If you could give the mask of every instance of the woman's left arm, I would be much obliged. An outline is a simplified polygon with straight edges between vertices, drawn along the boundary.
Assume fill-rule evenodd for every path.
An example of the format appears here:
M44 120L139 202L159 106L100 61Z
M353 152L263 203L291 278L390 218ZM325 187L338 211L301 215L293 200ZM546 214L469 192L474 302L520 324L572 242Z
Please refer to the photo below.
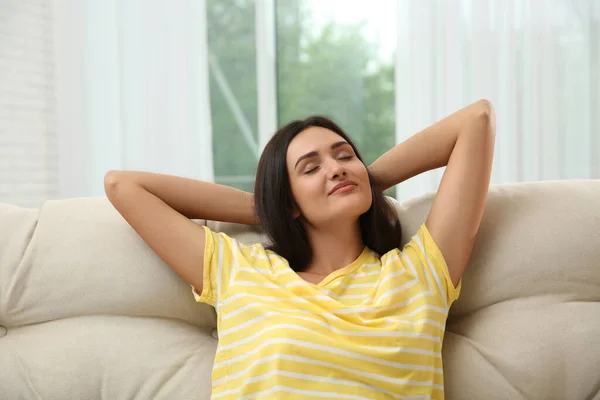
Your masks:
M445 166L445 171L425 224L444 256L454 285L458 284L468 263L483 214L490 180L495 138L495 114L491 102L484 100L480 100L452 114L397 145L379 158L369 167L369 171L382 186L384 190L423 172Z

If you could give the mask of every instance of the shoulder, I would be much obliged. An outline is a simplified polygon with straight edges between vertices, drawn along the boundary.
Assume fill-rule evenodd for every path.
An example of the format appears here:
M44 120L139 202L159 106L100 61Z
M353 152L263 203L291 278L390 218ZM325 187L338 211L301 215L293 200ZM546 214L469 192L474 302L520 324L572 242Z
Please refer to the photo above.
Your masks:
M430 285L444 295L450 303L457 299L459 295L461 286L461 280L455 286L452 280L447 262L438 244L434 239L430 231L424 222L412 237L410 241L403 247L403 253L418 259L418 260L427 273L427 276L432 276L432 281Z
M265 244L259 242L249 243L242 242L226 233L214 231L207 226L203 226L206 232L207 238L207 250L209 247L209 241L212 246L213 251L219 259L230 258L233 264L243 264L247 266L258 266L273 265L279 262L286 260L273 251L269 250Z
M450 303L454 301L458 297L460 290L460 283L454 287L452 282L446 261L439 247L433 238L426 225L423 222L419 227L416 233L412 235L409 241L401 248L394 248L381 257L382 266L393 264L400 266L409 274L418 279L430 289L436 291L445 298L445 302Z
M202 227L205 231L206 235L209 240L213 241L215 245L219 245L231 248L235 248L240 250L249 248L253 248L263 246L259 243L245 243L240 241L234 237L224 232L218 231L213 230L207 226L203 225Z
M416 233L412 235L407 243L403 246L396 247L390 250L386 253L379 256L376 252L371 252L372 256L371 258L378 258L382 264L389 263L402 257L406 258L407 257L412 258L416 255L428 255L435 259L436 263L445 264L445 261L437 245L431 235L425 224L421 224ZM410 251L415 250L416 252Z

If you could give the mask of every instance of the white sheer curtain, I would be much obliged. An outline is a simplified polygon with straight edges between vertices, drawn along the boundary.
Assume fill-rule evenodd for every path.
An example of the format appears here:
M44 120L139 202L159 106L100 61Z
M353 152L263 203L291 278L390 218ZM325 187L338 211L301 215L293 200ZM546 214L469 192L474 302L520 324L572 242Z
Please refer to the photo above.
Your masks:
M132 169L157 171L208 180L213 179L212 141L208 81L205 1L131 0L106 1L84 0L54 0L54 35L57 76L60 182L60 196L67 197L103 195L103 174L110 169Z
M493 183L541 180L591 178L600 178L600 2L595 0L400 0L398 4L398 44L396 72L397 141L402 141L414 132L479 98L487 98L495 104L497 113L497 142L492 179ZM398 195L400 201L436 189L444 170L438 170L423 175L401 185Z
M0 201L30 207L38 207L41 200L57 196L57 185L58 181L56 107L53 90L56 86L53 57L52 26L52 9L47 1L28 2L14 1L0 1Z
M135 169L159 171L209 180L213 179L213 153L208 71L206 0L46 0L14 1L0 6L0 201L37 207L46 199L103 195L102 178L107 169ZM488 98L496 105L498 129L492 183L557 179L600 178L600 0L397 0L396 103L396 142L479 98ZM272 0L256 0L257 101L262 145L274 129L277 102ZM436 189L443 170L421 175L401 185L397 196L401 201ZM379 4L392 10L393 0ZM348 7L363 7L349 1Z

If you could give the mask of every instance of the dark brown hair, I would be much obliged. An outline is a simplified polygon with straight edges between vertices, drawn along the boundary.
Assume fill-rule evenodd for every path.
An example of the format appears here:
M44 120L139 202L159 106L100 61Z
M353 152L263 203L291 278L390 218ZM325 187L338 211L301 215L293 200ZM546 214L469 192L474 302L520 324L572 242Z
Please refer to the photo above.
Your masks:
M297 272L302 272L312 261L312 251L302 218L295 218L293 212L296 205L291 188L286 160L287 150L293 138L309 127L323 127L336 133L350 144L359 160L364 162L355 145L344 131L333 120L320 116L312 116L306 119L293 121L278 130L267 144L259 160L254 190L255 210L263 230L271 241L269 249L288 260L291 268ZM373 199L370 209L358 218L363 242L367 247L381 255L386 253L399 245L401 236L401 227L394 207L385 197L381 188L369 171L368 173Z

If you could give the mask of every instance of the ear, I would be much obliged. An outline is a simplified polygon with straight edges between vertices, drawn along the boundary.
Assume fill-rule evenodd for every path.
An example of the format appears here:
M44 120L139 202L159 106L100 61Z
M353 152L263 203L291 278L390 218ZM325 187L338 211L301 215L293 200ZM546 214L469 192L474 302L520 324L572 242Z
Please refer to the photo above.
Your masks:
M294 219L298 219L301 215L301 214L299 210L295 205L292 212L292 215Z

